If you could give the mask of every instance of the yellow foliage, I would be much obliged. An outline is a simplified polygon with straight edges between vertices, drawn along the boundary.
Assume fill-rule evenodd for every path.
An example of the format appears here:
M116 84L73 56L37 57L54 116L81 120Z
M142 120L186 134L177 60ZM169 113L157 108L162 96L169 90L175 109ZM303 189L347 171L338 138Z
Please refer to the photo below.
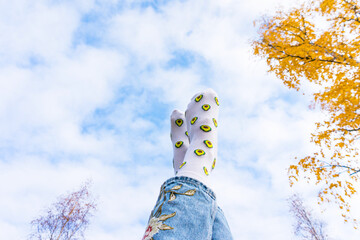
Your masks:
M308 81L320 86L320 90L313 93L313 101L312 106L318 106L327 113L328 119L321 123L316 123L317 130L312 134L311 141L320 148L319 152L312 153L305 157L300 159L296 165L291 165L288 172L291 185L298 180L299 172L308 173L307 180L316 178L316 184L321 183L326 185L318 196L322 202L331 200L339 204L344 220L349 220L350 207L343 197L350 197L357 192L351 182L358 181L358 174L360 174L360 166L356 159L359 154L358 141L360 137L360 18L360 0L309 0L309 1L287 12L278 11L275 16L266 18L260 23L258 35L258 39L252 42L254 54L266 59L270 72L274 73L289 88L299 90L304 81ZM339 179L340 173L347 174L348 179L335 182L334 179ZM319 24L319 19L323 19L327 24Z

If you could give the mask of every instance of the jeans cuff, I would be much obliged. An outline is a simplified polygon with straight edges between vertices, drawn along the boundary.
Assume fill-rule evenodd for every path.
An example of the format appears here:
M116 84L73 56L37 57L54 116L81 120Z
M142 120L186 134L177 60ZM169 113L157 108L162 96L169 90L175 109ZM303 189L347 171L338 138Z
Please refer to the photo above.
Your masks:
M190 185L192 185L196 187L200 190L204 192L210 196L213 200L216 200L216 196L214 192L207 186L201 182L193 178L188 177L184 176L175 176L177 177L173 177L167 180L162 184L161 189L165 188L166 186L175 182L179 182L186 183Z

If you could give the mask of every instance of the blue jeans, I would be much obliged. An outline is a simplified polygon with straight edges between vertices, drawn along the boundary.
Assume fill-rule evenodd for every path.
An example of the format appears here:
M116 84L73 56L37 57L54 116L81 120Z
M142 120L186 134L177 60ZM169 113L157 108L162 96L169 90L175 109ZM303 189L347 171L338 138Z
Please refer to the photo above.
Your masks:
M194 179L187 177L181 176L168 179L161 187L159 196L156 205L151 213L146 231L143 240L175 240L179 239L184 240L231 240L233 239L227 222L223 212L217 204L215 195L212 190L200 182Z

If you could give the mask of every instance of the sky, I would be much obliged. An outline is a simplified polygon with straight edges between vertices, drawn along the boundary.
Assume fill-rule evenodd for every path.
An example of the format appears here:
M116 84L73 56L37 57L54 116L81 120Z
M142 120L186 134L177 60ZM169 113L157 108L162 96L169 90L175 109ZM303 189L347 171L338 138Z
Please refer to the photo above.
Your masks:
M268 72L265 61L252 55L251 40L256 38L256 29L252 22L265 14L272 15L279 7L288 8L296 1L286 0L256 0L250 1L228 0L132 0L64 0L0 1L0 239L15 240L25 239L30 232L30 221L38 216L62 194L76 190L88 179L93 180L92 191L98 200L98 209L86 234L88 240L142 239L149 215L156 201L161 183L173 176L170 134L170 114L174 108L184 111L193 94L211 87L218 93L220 102L219 131L219 146L217 166L212 176L212 187L216 194L218 203L224 211L235 239L251 239L286 240L295 239L287 199L294 193L302 194L307 206L313 209L313 214L327 223L327 232L334 239L358 239L358 232L349 224L344 224L335 205L318 206L316 197L319 187L301 181L292 188L288 185L287 167L297 161L293 158L304 156L316 148L309 141L316 122L324 118L324 114L308 107L311 102L311 86L304 86L303 93L287 89L280 80ZM360 208L354 208L354 215L360 215ZM359 198L354 196L353 203L360 203Z

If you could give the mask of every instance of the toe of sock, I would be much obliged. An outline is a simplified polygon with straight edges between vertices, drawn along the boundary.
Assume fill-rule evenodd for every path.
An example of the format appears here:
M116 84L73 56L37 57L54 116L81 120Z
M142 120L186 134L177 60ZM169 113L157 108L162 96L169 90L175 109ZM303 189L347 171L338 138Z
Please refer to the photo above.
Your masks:
M171 115L171 119L174 120L178 119L179 118L183 118L184 116L184 112L183 112L179 110L175 109L175 111L174 109Z
M204 90L203 94L206 95L210 95L217 96L217 93L211 88L207 88L209 89Z
M171 126L173 127L177 126L178 127L186 126L182 124L185 122L185 117L184 113L178 110L174 110L171 115L170 118L171 122Z
M200 100L200 98L209 96L212 97L210 96L214 97L218 95L217 94L212 88L209 88L205 90L196 94L192 97L192 100Z

